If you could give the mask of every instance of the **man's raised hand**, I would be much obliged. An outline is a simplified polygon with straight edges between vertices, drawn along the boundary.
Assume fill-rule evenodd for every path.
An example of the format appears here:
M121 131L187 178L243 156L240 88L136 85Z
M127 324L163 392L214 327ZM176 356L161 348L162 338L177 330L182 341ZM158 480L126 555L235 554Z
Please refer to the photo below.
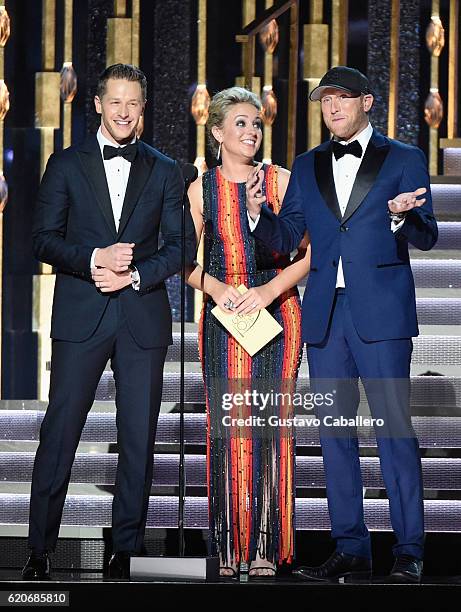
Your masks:
M417 198L422 195L426 193L427 189L423 187L411 192L406 192L398 195L393 199L388 201L388 206L390 211L397 214L406 212L416 207L422 206L426 200L425 198L417 200Z

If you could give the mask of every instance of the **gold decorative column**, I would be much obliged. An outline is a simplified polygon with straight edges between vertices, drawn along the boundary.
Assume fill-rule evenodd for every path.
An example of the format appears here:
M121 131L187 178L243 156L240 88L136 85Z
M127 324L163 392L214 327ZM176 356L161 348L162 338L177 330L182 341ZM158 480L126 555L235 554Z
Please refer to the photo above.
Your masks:
M331 67L341 65L347 65L347 49L348 27L348 0L332 0L331 7L332 14L331 27Z
M206 149L205 130L205 125L207 121L210 98L206 84L206 61L207 39L207 0L199 0L198 31L197 79L197 86L192 98L191 105L191 112L197 125L196 140L196 158L194 163L198 169L200 176L207 168L205 158Z
M139 67L140 57L140 0L131 0L131 17L127 17L127 0L114 0L114 18L108 18L107 23L106 56L106 67L118 63L124 63L133 65ZM144 130L144 115L142 115L139 122L136 132L137 138L140 138Z
M9 109L9 91L4 79L4 48L10 36L10 20L5 5L0 5L0 397L1 399L2 371L2 300L3 258L3 212L8 200L8 186L3 174L3 143L4 119Z
M397 126L398 102L399 59L399 37L400 15L400 0L392 0L391 9L391 22L390 45L390 77L389 92L388 115L388 136L391 138L396 138Z
M60 76L60 94L63 105L63 148L68 148L71 144L72 109L71 104L77 91L77 76L73 67L72 62L73 2L73 0L65 0L64 17L64 60Z
M42 11L42 59L43 71L36 74L35 106L36 110L35 119L35 127L41 130L41 151L40 166L42 175L49 157L54 149L54 130L60 128L60 106L59 102L60 80L60 73L55 71L55 41L56 25L55 20L56 4L55 0L43 0Z
M292 2L290 8L290 35L289 39L290 43L289 60L289 77L288 108L288 125L287 148L287 166L290 170L295 158L296 142L297 97L298 60L298 51L299 47L298 34L299 12L299 0Z
M432 0L432 16L426 32L426 39L427 47L431 55L431 83L430 92L426 100L424 112L425 120L429 126L429 171L431 175L437 175L438 171L438 142L439 138L438 129L443 117L444 112L443 107L443 102L438 89L439 75L439 57L444 47L445 42L444 29L441 21L439 12L440 6L440 0Z
M206 60L207 38L207 0L199 0L198 15L198 44L197 67L197 86L191 101L191 112L196 124L196 158L194 163L197 168L200 176L207 170L205 158L206 148L206 142L205 125L207 121L210 98L206 84ZM198 321L200 315L202 303L202 292L198 291L194 291L194 320ZM197 261L201 266L203 263L203 239L199 245L197 253Z
M131 18L127 16L127 0L114 0L114 18L109 18L107 22L107 36L106 67L118 63L125 63L139 66L140 40L140 0L131 0Z
M131 63L134 65L139 67L140 59L140 0L132 0L131 5L131 13L132 15L131 20L132 24L131 33L131 41L132 45L131 58Z
M272 126L275 120L277 113L277 99L273 87L273 54L277 46L279 39L279 30L277 22L274 18L260 31L259 36L260 42L265 52L264 57L264 84L261 96L263 107L262 117L264 126L263 153L263 162L269 164L272 162ZM273 5L273 0L266 0L266 9Z
M259 95L261 90L260 81L260 77L255 76L254 72L255 66L255 37L251 36L246 44L242 46L242 76L237 77L235 83L237 85L248 89ZM254 21L256 16L256 0L242 0L242 24L244 28Z
M287 129L287 144L286 165L291 168L295 154L296 128L297 86L298 54L299 0L287 0L284 2L280 1L276 5L268 7L261 17L249 23L240 34L236 35L236 41L243 44L242 52L244 63L244 78L240 77L235 81L239 85L243 84L257 93L259 89L259 78L254 76L255 64L254 50L255 44L255 36L262 31L268 24L286 11L290 11L289 40L289 65L288 88ZM244 0L244 7L252 7L252 0ZM244 17L248 13L244 11Z
M40 132L41 145L40 152L40 176L44 171L48 160L54 149L54 131L60 128L60 92L61 74L55 70L56 0L43 0L42 7L42 61L43 71L35 74L35 126ZM40 264L40 274L33 277L33 317L32 330L37 333L38 345L38 398L46 401L49 385L49 373L46 367L51 357L50 325L52 302L55 279L52 267L46 264Z
M318 85L321 78L328 69L328 53L329 31L329 26L323 23L323 0L310 0L310 23L304 26L304 60L303 75L308 85L308 95ZM320 104L307 101L307 150L311 149L321 143L322 139L322 117Z
M461 139L458 135L458 119L459 89L458 80L459 58L459 0L451 0L450 5L449 28L449 42L448 51L449 55L448 66L448 92L447 115L447 138L440 140L440 145L444 150L444 174L454 174L455 172L448 162L450 153L447 149L461 149Z
M451 0L450 5L449 38L449 63L448 86L447 130L447 135L448 139L453 139L457 136L458 120L457 112L458 106L458 76L459 54L459 0Z

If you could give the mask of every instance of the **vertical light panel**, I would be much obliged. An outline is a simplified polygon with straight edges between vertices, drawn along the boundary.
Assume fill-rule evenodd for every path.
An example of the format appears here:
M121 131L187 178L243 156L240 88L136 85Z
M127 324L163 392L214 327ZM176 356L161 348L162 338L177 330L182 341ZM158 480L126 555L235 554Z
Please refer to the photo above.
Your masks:
M207 42L207 0L199 0L198 29L197 71L197 87L192 100L192 114L196 123L196 158L194 163L198 169L200 175L207 169L205 159L206 148L205 131L205 125L208 118L208 111L210 99L206 84L206 64Z
M9 92L4 79L4 48L10 36L10 20L5 5L0 5L0 397L1 399L2 371L2 348L3 342L2 333L3 327L2 323L3 263L3 212L7 203L8 197L8 186L3 174L3 141L4 119L9 109Z
M272 126L277 114L277 101L273 87L273 54L278 43L278 25L276 20L272 20L260 34L260 40L264 48L264 82L262 94L263 111L262 115L263 119L263 162L269 164L272 162ZM265 7L267 9L273 6L273 0L266 0Z
M331 39L331 67L339 65L347 65L347 49L348 27L348 0L332 0L331 6L332 10Z
M63 148L69 147L71 143L72 107L71 105L77 90L77 78L72 63L73 20L73 0L65 0L64 15L64 62L61 71L61 75L60 92L63 103Z
M61 74L55 71L56 4L55 0L43 0L42 7L42 71L35 74L35 126L40 132L40 177L43 173L48 160L54 149L54 131L60 128L60 96ZM38 393L38 398L45 400L48 394L49 382L49 373L45 367L51 356L51 341L49 337L51 305L55 278L51 265L40 263L40 274L33 278L33 331L37 333L38 347L37 365Z
M297 84L298 62L298 34L299 12L299 2L293 2L290 9L290 32L289 71L288 113L287 161L287 166L290 170L295 157L296 139L296 123L297 101Z
M56 0L43 0L42 9L42 63L44 71L51 71L55 69L55 52L56 8Z
M260 96L261 89L260 78L255 76L254 72L255 58L255 35L250 35L242 46L242 76L237 77L235 81L235 85L245 87ZM256 16L256 0L242 0L242 26L244 28L255 20Z
M106 62L106 67L118 63L124 63L139 66L140 40L140 0L132 0L131 5L131 17L127 17L127 4L126 0L114 0L114 17L107 20Z
M125 0L114 0L114 16L117 17L123 17L126 15L127 5L127 1Z
M308 85L308 95L318 85L321 78L328 69L328 53L329 31L329 26L323 23L323 0L311 0L311 23L304 26L304 39L303 43L304 57L303 75ZM308 150L320 144L322 137L322 117L320 103L307 101L307 148Z
M131 42L132 46L131 57L131 63L134 65L139 67L140 59L140 0L132 0L132 15L131 19L132 23Z
M398 91L399 69L399 36L400 14L400 0L392 0L391 13L390 53L390 82L389 86L388 117L388 128L387 132L389 137L396 138L398 105Z
M197 86L191 102L191 112L196 123L196 157L194 163L197 168L200 176L207 170L205 158L206 150L206 142L205 125L208 118L208 110L210 102L210 97L206 85L206 64L207 42L207 0L198 0L198 20L197 25L198 29L197 38L198 45L197 54ZM196 290L194 292L194 321L198 321L200 317L203 300L203 292ZM197 262L203 266L203 238L198 246L197 255Z
M459 0L451 0L450 4L449 31L449 56L448 79L448 98L447 121L447 135L448 139L453 139L457 137L458 133L458 76L459 54Z
M255 91L253 82L255 57L255 39L253 35L248 44L242 46L242 63L243 73L245 77L245 86L259 94L259 88ZM256 0L243 0L242 13L242 24L244 28L249 24L255 20L256 14Z
M442 23L440 19L440 0L433 0L431 21L428 27L426 35L426 42L431 55L430 92L425 104L425 119L429 126L429 173L434 176L438 174L438 159L439 137L438 129L443 116L443 103L439 91L439 58L444 46L444 31Z

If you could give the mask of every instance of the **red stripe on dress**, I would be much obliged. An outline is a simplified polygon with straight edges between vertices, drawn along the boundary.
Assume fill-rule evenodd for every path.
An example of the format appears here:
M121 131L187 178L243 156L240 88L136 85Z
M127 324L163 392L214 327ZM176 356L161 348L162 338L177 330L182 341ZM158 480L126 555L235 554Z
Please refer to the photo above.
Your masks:
M289 564L292 560L294 551L293 532L293 500L292 493L294 485L293 478L293 437L282 430L280 437L280 470L279 497L280 521L279 558L285 559ZM284 331L284 345L282 369L282 382L294 380L298 367L298 358L301 342L299 331L301 320L301 311L298 303L292 291L288 291L280 296L281 303L280 310L282 318ZM281 205L278 194L278 174L276 166L269 166L266 173L266 195L268 204L277 215L280 211ZM285 406L282 402L282 418L291 416L292 406ZM278 270L278 274L282 271Z
M233 531L234 541L239 542L241 546L235 546L237 564L242 560L249 561L249 550L251 532L252 441L245 428L234 427L231 434L230 449L231 466L233 523L230 527ZM231 236L231 240L224 241L224 268L240 275L245 274L247 265L241 229L238 190L238 184L226 180L217 169L218 199L218 230L221 235ZM233 337L229 336L227 351L228 375L230 380L237 381L251 380L251 357L240 346ZM237 286L241 283L247 284L247 276L226 279L226 283Z

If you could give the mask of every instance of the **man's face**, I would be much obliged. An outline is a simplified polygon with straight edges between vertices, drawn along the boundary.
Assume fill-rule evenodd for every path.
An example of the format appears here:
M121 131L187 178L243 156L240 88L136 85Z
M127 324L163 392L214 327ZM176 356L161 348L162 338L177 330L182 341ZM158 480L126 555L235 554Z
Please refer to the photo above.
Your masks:
M324 122L327 127L334 136L340 140L351 140L363 130L368 124L368 117L367 112L370 110L373 103L373 98L372 94L358 95L340 89L332 88L326 88L320 100Z
M136 81L129 81L125 79L116 79L110 78L106 84L106 90L101 99L96 95L94 99L97 114L101 114L101 130L103 135L114 143L119 145L130 143L134 136L145 106L145 101L142 94L140 83Z

